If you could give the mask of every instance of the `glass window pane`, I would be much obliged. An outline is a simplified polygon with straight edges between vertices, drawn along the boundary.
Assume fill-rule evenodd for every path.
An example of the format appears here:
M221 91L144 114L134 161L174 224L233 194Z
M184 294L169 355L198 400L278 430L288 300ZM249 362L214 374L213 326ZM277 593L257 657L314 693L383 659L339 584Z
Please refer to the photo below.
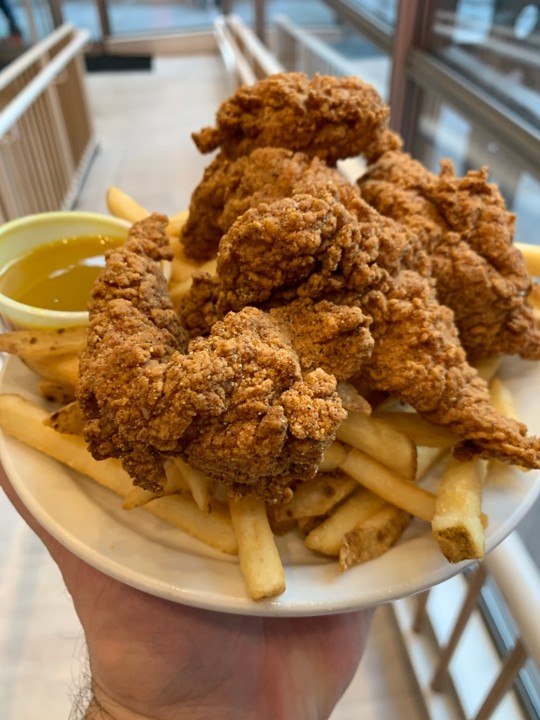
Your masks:
M498 139L487 134L449 104L433 94L424 93L412 154L433 171L437 173L440 159L448 157L455 163L457 173L462 176L469 170L487 165L490 170L490 180L498 184L509 208L517 214L516 233L516 241L540 244L540 236L538 232L540 225L540 206L537 201L540 196L540 172L530 167L525 168L503 145Z
M374 16L385 23L390 27L394 27L396 22L398 0L351 0L350 5L359 7L358 9Z
M311 76L316 73L336 75L355 75L374 86L384 99L388 99L390 83L391 65L390 57L349 24L333 17L324 24L315 27L290 14L286 13L275 19L271 26L271 48L277 58L287 71L302 71Z
M437 0L431 22L429 49L463 75L472 80L536 128L540 129L540 2L527 0Z

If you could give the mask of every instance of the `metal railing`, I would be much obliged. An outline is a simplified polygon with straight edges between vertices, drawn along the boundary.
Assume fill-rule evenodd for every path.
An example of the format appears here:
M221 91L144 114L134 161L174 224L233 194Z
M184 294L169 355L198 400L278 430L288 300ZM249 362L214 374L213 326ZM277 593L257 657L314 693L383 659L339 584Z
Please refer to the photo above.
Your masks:
M66 24L16 59L0 73L0 220L5 221L31 213L68 208L73 204L96 147L90 111L87 99L82 62L82 52L89 34Z
M442 584L417 596L394 602L392 607L430 717L444 720L459 717L475 720L488 720L495 717L510 720L538 717L540 699L538 692L540 657L540 627L538 623L538 609L540 605L540 574L518 534L514 532L485 558L472 572L461 574ZM485 616L493 616L494 608L498 617L492 628L486 624Z

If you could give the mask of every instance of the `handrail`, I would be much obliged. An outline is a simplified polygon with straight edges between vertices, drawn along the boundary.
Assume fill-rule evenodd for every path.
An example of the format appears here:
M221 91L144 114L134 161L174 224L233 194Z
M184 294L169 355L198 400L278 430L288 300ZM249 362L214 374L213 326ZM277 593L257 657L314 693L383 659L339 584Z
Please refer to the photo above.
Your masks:
M229 74L233 76L237 84L252 84L257 80L272 74L283 72L284 68L268 49L250 29L236 16L231 15L217 18L214 24L214 28L216 39L225 67Z
M234 15L229 15L225 20L236 38L242 42L244 52L252 59L256 66L258 76L261 77L283 72L284 68L278 60L253 32L246 26L238 16Z
M78 30L69 44L54 57L28 84L0 113L0 137L10 131L15 124L36 99L65 67L80 51L86 43L89 37L89 32L85 30Z
M23 54L0 73L0 222L33 213L70 208L79 191L87 169L94 156L97 146L85 84L84 67L81 58L90 33L66 24Z
M45 38L31 47L12 61L0 72L0 91L2 91L19 76L43 56L52 48L71 33L75 29L71 24L67 23L57 29Z

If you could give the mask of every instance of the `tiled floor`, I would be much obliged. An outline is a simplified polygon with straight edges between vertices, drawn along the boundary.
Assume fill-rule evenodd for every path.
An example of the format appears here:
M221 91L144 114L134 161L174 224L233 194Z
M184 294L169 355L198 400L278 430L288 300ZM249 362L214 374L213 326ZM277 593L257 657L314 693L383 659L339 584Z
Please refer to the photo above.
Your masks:
M105 210L105 192L108 185L118 185L150 209L172 213L187 206L191 190L200 177L208 159L198 156L189 133L211 122L214 108L227 91L219 59L211 57L198 57L182 60L158 60L152 73L100 74L89 77L88 87L101 149L92 165L78 203L81 208L98 211ZM0 495L0 704L2 720L67 719L73 696L84 669L84 643L81 630L57 569L42 546L19 519ZM366 653L352 684L333 714L332 720L424 720L425 713L389 609L381 606L376 612Z

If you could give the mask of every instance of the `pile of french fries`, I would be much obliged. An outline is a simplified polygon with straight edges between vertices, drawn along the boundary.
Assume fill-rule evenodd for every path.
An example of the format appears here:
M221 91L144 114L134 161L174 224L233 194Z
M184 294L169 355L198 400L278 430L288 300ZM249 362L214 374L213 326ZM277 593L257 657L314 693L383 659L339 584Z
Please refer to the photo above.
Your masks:
M225 500L220 488L202 473L175 457L166 461L167 484L160 495L135 487L117 459L93 460L82 436L82 422L74 397L79 355L85 344L85 327L67 330L14 331L0 335L0 351L16 355L38 375L38 390L45 399L57 403L53 413L17 394L0 394L0 428L7 434L78 471L120 496L126 511L147 511L220 552L237 555L249 597L256 600L278 596L286 590L286 573L276 545L276 536L293 531L312 552L335 559L341 571L381 556L397 542L414 517L430 525L435 542L450 563L483 558L485 550L485 530L488 520L482 512L482 493L491 464L483 460L459 462L450 453L457 438L447 430L429 424L408 407L390 399L373 409L347 382L337 387L349 415L339 428L335 442L327 449L318 474L298 486L287 504L268 505L261 499L248 494L243 499ZM190 286L192 272L201 267L184 258L179 237L187 212L171 217L168 232L175 255L168 272L172 298L179 298ZM478 370L489 382L493 402L502 414L516 417L512 395L497 376L497 362L487 362ZM111 188L106 198L110 212L133 223L150 214L135 201L117 188ZM437 485L428 491L421 482L436 465ZM213 272L212 262L203 268Z

